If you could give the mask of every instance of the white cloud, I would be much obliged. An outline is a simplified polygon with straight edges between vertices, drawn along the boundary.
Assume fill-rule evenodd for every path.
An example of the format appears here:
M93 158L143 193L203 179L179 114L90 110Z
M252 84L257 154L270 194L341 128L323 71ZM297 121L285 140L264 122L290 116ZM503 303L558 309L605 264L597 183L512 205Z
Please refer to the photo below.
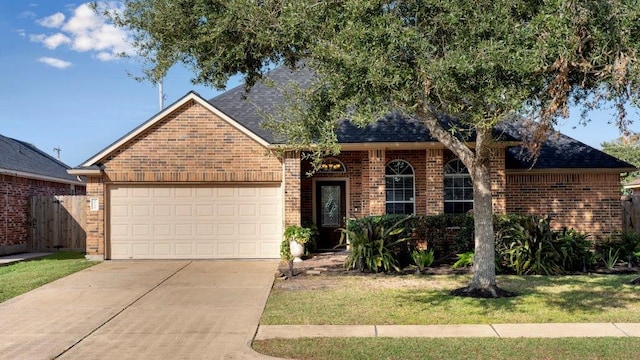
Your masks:
M65 15L59 12L41 19L37 20L37 23L45 27L52 28L57 28L61 26L64 22L65 18Z
M109 61L118 59L118 54L124 53L133 54L134 50L128 41L129 37L126 31L108 23L104 17L95 12L85 3L75 8L68 19L60 12L36 21L42 26L60 29L60 32L51 35L47 34L34 34L29 36L31 41L39 42L52 51L62 45L66 45L72 50L79 52L94 52L93 57L102 61ZM105 3L106 10L119 12L120 8L114 3Z
M71 66L73 64L71 63L60 59L49 57L42 57L37 60L40 62L56 68L63 69L64 69Z
M42 34L30 35L30 40L34 42L39 42L44 44L44 46L51 50L55 49L61 45L65 44L69 44L72 42L70 38L65 35L61 33L56 33L56 34L49 36Z
M33 12L29 11L24 11L18 14L19 19L20 18L36 18L37 15Z

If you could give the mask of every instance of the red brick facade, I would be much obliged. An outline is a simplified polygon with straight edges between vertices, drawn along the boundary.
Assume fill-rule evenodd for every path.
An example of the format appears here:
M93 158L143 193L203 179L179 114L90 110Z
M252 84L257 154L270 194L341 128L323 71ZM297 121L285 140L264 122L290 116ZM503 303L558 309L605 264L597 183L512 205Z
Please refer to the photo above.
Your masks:
M622 207L620 199L620 176L616 173L566 173L534 174L508 174L507 179L507 212L512 213L540 215L549 215L552 219L552 224L557 230L564 227L571 228L591 234L593 239L601 239L617 231L622 231Z
M417 214L440 214L444 208L444 189L443 180L445 163L455 158L451 152L443 148L401 149L378 149L346 150L335 158L345 166L345 171L307 174L311 169L309 162L301 160L300 153L287 153L283 156L269 152L269 146L257 140L198 101L189 99L163 118L159 118L147 128L95 161L103 167L103 174L88 176L87 196L98 199L100 206L99 211L89 211L87 218L87 255L100 257L109 253L105 247L108 229L107 218L109 183L195 184L282 184L283 194L282 225L313 223L315 182L327 178L346 179L347 200L347 217L359 217L372 214L384 214L386 209L385 168L390 161L400 159L408 162L413 169L415 188L414 201ZM513 174L505 170L505 148L495 148L492 153L491 163L492 167L491 184L494 196L493 205L495 213L523 213L554 216L556 227L572 227L599 237L621 229L621 206L618 194L619 174Z
M282 160L272 154L263 146L243 132L195 101L191 100L131 139L100 161L103 167L103 176L88 176L87 192L88 198L97 198L100 205L99 211L89 211L87 215L87 255L98 258L105 256L105 244L107 224L106 219L105 202L108 208L108 189L110 183L120 183L225 184L252 184L281 183L284 175ZM295 172L295 162L288 162Z
M492 153L491 165L492 169L491 181L493 196L493 209L495 214L516 213L520 214L551 215L556 228L566 227L589 233L595 238L601 238L622 229L622 210L619 193L620 184L619 175L615 173L553 174L509 174L505 168L505 148L496 148ZM346 151L335 157L345 164L346 173L317 173L310 177L305 175L312 167L307 163L303 164L301 172L302 223L313 222L313 179L332 177L348 177L349 187L347 217L359 217L367 215L384 213L385 206L384 175L386 164L398 158L408 162L414 170L416 214L441 214L444 208L443 187L444 164L456 158L451 152L445 149L425 149L427 150Z
M84 194L85 190L84 186L74 185L7 175L0 175L0 255L23 252L27 252L27 244L29 229L28 219L29 209L29 200L32 196L47 195L71 195L76 194L80 195Z

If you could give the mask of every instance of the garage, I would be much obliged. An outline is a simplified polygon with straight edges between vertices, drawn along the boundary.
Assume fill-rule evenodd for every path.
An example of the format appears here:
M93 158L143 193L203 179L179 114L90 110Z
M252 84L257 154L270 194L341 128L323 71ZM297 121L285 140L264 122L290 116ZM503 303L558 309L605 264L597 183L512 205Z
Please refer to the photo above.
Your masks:
M246 258L278 258L282 229L282 193L279 185L226 186L200 185L179 186L173 185L110 185L108 189L109 206L110 212L108 216L109 240L108 247L111 259L205 259Z

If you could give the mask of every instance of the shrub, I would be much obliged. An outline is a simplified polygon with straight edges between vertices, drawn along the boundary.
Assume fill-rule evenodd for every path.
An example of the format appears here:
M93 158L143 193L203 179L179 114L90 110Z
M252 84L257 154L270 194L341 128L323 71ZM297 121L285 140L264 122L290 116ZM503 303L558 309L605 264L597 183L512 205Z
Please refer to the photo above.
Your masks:
M606 262L608 262L604 259L612 260L614 254L617 254L616 258L626 260L631 267L637 253L640 249L640 234L635 232L629 231L611 237L600 243L596 247L596 256Z
M475 252L464 252L466 253L457 254L457 261L451 267L455 269L461 267L465 267L473 265L474 253Z
M614 268L617 263L619 259L620 249L615 249L614 247L610 247L606 253L602 254L600 254L600 257L603 262L605 266L608 270L612 270Z
M434 250L436 261L437 262L447 258L453 258L457 253L473 251L474 245L474 241L473 237L474 231L473 216L465 214L439 214L441 215L418 216L412 222L413 227L420 237L427 240L430 248Z
M562 265L562 258L556 246L556 233L551 230L549 217L541 218L529 216L512 217L510 224L501 229L501 233L497 236L500 240L499 245L495 247L499 257L504 266L519 275L532 274L556 275L564 272Z
M428 251L424 250L414 250L411 254L412 259L414 263L418 269L417 273L420 274L426 268L432 265L434 261L434 253L433 249Z
M559 250L562 260L562 266L565 271L582 271L584 272L595 264L595 257L592 251L592 242L588 239L589 235L585 233L581 233L573 229L565 229L559 233L557 238Z
M361 271L370 271L374 272L395 270L399 272L401 270L398 263L397 255L403 247L406 249L406 245L410 237L406 236L407 232L406 228L402 225L411 218L406 216L394 218L395 222L391 221L389 216L368 216L363 218L354 220L349 220L345 229L339 229L342 233L340 242L340 246L350 246L351 251L346 260L345 267L349 269L357 269Z
M623 232L620 236L620 258L624 259L629 262L629 267L636 257L636 253L640 251L640 235L636 232L632 231Z

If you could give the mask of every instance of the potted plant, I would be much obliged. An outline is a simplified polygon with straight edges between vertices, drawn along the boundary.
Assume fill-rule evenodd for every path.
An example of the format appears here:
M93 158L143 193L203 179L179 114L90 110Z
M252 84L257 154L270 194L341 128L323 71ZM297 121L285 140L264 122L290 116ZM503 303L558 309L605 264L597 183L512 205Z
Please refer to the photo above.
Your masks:
M298 225L290 225L285 229L284 236L284 241L288 241L289 249L289 253L293 258L292 262L298 262L302 261L301 256L305 255L304 254L304 248L305 244L309 242L312 236L312 232L310 228L303 227ZM281 257L282 255L282 250L283 250L281 245Z

